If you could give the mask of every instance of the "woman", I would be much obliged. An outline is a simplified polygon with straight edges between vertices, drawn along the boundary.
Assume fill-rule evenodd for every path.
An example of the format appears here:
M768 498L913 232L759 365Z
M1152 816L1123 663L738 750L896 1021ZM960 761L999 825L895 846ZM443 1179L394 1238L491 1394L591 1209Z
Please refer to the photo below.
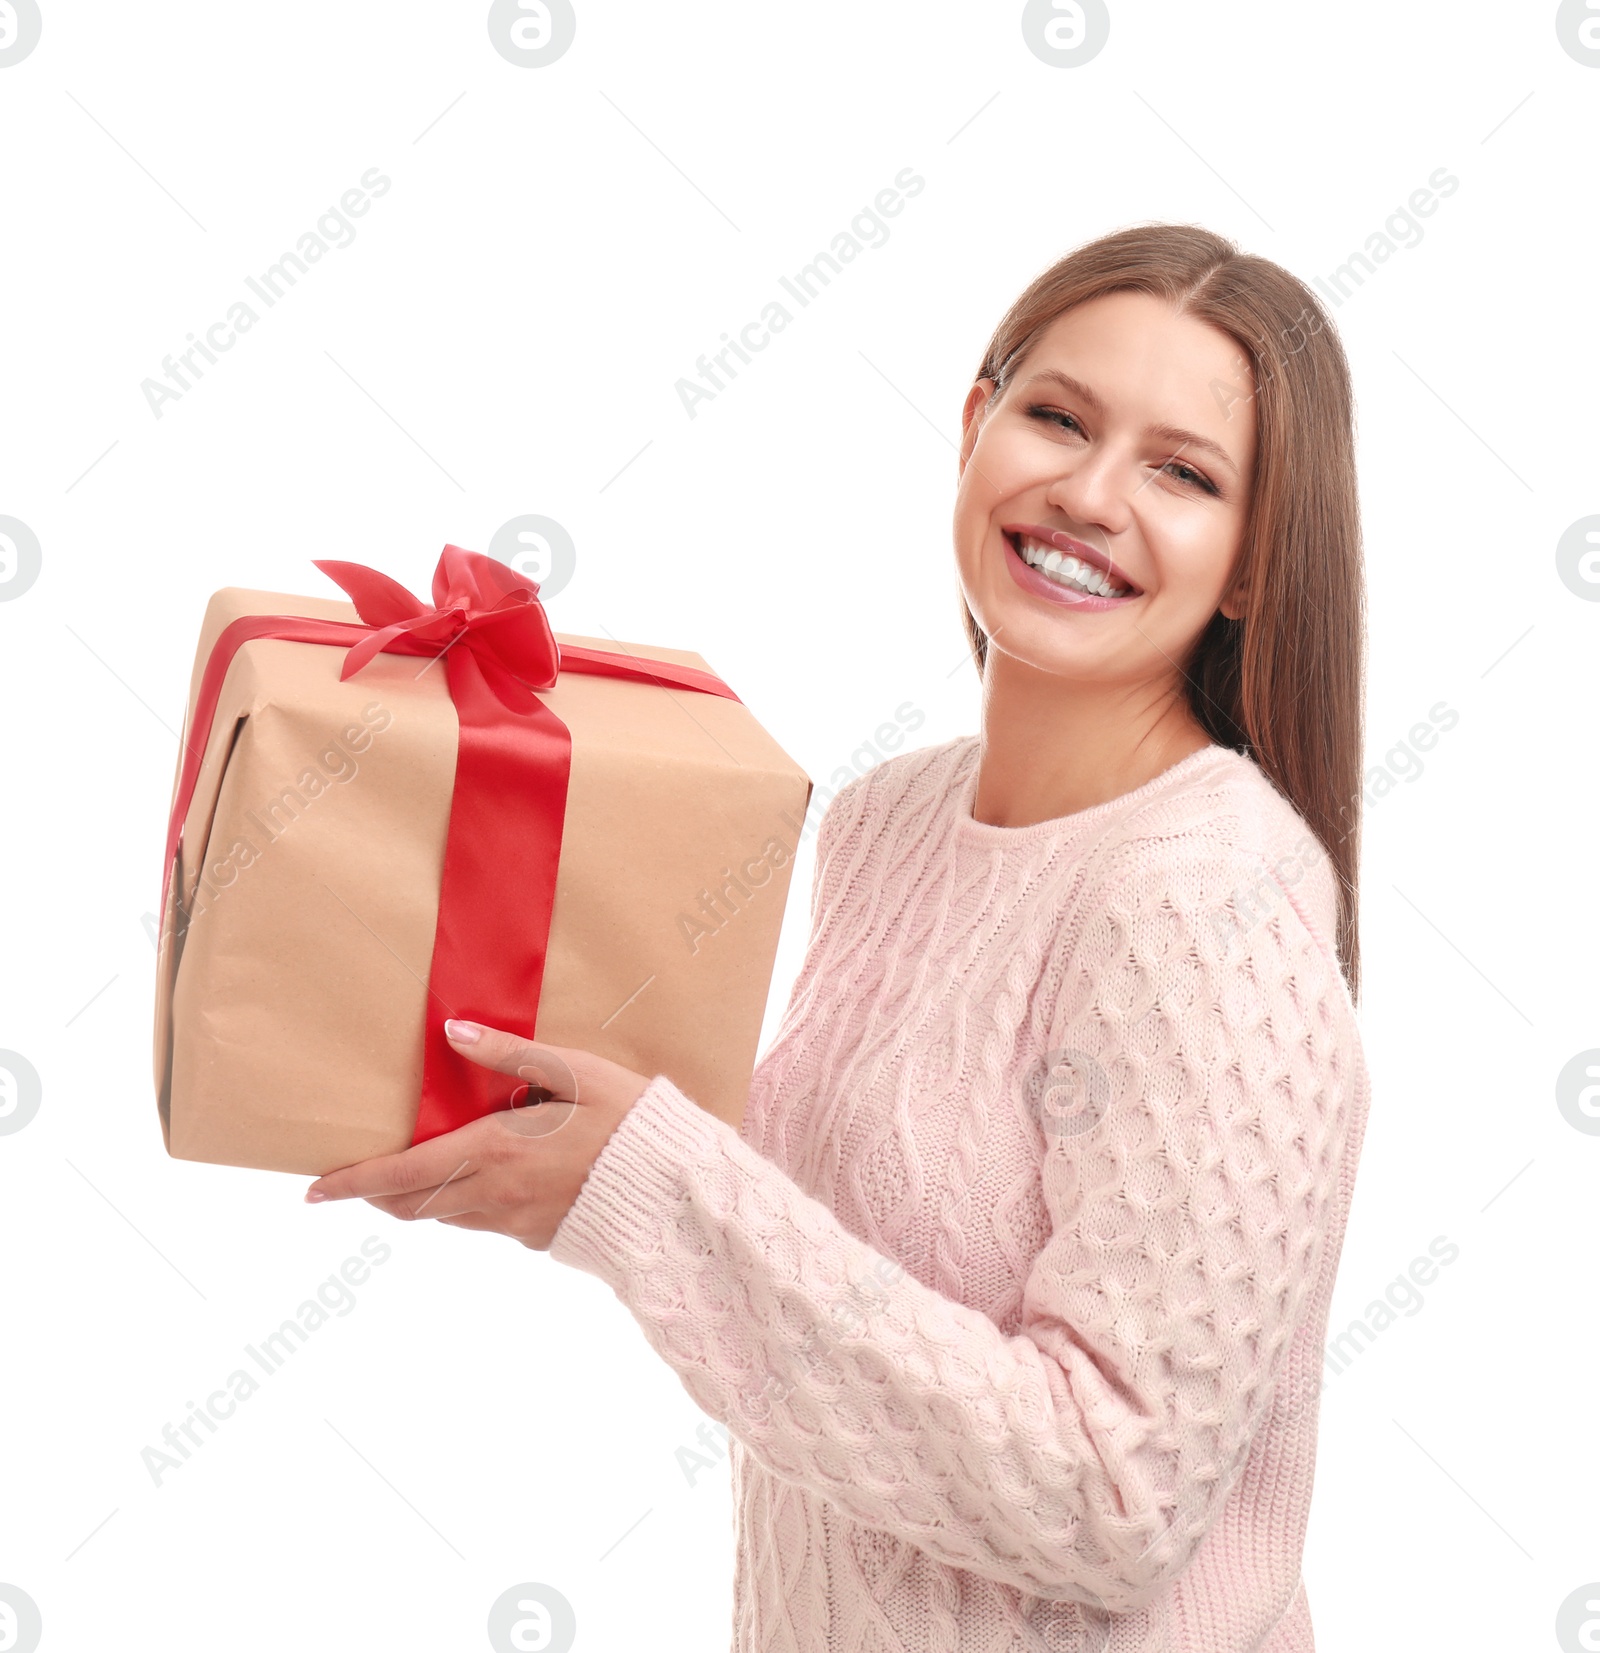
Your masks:
M966 402L953 536L968 633L983 682L982 735L894 756L831 798L819 833L809 948L777 1038L756 1070L742 1133L705 1112L666 1079L462 1023L446 1024L462 1055L545 1085L560 1101L496 1115L415 1148L319 1179L308 1198L365 1197L387 1213L506 1233L609 1282L700 1407L729 1427L737 1518L736 1648L1309 1650L1314 1645L1300 1565L1313 1473L1323 1336L1368 1106L1355 1009L1363 594L1347 364L1311 292L1280 268L1194 226L1151 226L1086 244L1037 278L998 326Z

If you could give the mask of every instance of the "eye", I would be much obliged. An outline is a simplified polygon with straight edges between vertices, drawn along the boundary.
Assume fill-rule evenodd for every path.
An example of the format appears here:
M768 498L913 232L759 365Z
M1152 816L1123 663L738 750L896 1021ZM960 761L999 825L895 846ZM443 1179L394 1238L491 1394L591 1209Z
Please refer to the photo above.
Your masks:
M1220 492L1211 481L1201 473L1185 463L1173 459L1163 468L1176 473L1182 473L1178 479L1188 485L1197 486L1209 494L1215 496Z
M1062 410L1044 405L1031 405L1026 410L1028 417L1043 422L1057 424L1058 428L1072 428L1082 434L1082 429L1074 416Z

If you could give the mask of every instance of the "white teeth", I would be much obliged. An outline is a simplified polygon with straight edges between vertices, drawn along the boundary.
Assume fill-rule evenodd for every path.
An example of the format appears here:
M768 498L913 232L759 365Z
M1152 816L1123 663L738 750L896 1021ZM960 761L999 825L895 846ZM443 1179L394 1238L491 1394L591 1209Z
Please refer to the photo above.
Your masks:
M1097 595L1117 597L1131 594L1131 589L1113 582L1100 570L1054 548L1044 546L1030 538L1022 537L1019 542L1023 560L1060 584Z

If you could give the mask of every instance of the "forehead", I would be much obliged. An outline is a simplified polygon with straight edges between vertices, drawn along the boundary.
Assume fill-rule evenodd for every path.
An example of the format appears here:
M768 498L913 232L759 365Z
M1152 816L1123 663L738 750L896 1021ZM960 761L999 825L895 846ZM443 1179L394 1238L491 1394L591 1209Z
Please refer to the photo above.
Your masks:
M1058 316L1040 333L1013 378L1019 390L1055 370L1079 381L1100 405L1098 412L1110 422L1143 428L1178 427L1203 435L1226 451L1243 475L1253 458L1256 429L1253 374L1239 343L1231 335L1151 294L1117 291L1080 304Z

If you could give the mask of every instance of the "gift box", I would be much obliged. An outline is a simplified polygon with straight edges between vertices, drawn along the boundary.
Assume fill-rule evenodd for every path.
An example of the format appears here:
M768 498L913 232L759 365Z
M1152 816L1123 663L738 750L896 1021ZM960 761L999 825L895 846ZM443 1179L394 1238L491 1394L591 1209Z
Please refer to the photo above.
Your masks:
M441 1026L452 1015L601 1055L647 1075L665 1073L702 1106L737 1127L742 1120L792 867L812 787L804 774L697 653L551 632L535 585L498 561L450 545L439 560L430 607L375 569L318 561L353 602L229 588L211 597L197 650L167 836L158 956L154 1073L164 1140L172 1157L314 1175L419 1142L516 1102L526 1086L469 1062L449 1047Z

